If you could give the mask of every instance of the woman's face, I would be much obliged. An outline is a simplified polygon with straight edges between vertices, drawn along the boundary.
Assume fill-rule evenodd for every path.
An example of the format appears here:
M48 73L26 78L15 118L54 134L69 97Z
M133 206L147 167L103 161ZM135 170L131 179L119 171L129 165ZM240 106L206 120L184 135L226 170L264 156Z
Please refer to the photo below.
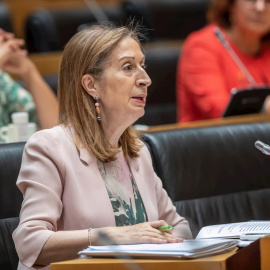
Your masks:
M123 125L128 126L135 122L140 117L144 115L144 108L146 103L147 91L148 86L150 86L151 81L145 70L145 58L137 42L130 38L122 39L114 50L108 64L104 71L104 74L100 83L100 89L99 93L100 101L101 116L107 123L112 121L116 125Z
M270 0L236 0L231 10L232 20L232 27L237 27L239 31L242 31L247 34L257 35L261 37L269 32L270 32Z

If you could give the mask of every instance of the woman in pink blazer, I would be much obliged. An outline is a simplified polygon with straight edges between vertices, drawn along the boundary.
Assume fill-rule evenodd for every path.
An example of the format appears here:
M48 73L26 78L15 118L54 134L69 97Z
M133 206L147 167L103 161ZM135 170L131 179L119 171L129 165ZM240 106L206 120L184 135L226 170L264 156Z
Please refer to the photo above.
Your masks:
M78 257L77 253L89 245L98 245L103 244L99 237L101 233L105 234L117 244L156 243L178 242L192 237L187 221L176 213L176 210L153 169L150 154L131 125L143 115L147 94L147 88L152 83L145 70L144 58L136 32L126 27L97 26L83 30L75 35L65 47L60 69L59 88L59 102L60 106L59 125L51 129L35 133L26 144L17 184L24 196L20 217L20 224L14 232L13 237L20 261L19 270L40 267L46 269L50 263ZM173 231L164 234L155 228L168 224L173 225Z

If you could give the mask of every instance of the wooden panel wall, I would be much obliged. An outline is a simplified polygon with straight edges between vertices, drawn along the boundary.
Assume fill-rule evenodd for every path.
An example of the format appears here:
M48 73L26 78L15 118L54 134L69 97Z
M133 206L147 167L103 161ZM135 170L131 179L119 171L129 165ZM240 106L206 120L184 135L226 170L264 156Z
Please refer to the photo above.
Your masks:
M2 1L8 4L11 15L13 26L14 32L17 37L24 38L24 27L26 20L27 16L32 12L38 9L44 8L55 9L66 9L83 7L87 7L84 0L4 0ZM96 0L97 3L104 4L110 4L122 2L122 0Z

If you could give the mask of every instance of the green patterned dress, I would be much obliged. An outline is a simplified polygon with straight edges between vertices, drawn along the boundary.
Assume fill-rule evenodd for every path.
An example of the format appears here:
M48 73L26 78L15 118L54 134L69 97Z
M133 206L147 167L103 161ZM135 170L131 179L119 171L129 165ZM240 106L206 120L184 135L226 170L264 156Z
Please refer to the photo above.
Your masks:
M115 217L116 226L123 226L132 225L148 221L147 213L146 213L144 205L137 186L135 180L127 163L124 156L122 151L118 154L117 159L118 160L107 163L104 163L98 160L98 164L99 170L103 179L111 202Z
M29 121L32 122L38 123L35 107L32 97L28 91L24 89L21 85L17 83L7 74L0 70L0 127L5 126L11 123L11 114L14 112L25 112L25 111L29 113Z

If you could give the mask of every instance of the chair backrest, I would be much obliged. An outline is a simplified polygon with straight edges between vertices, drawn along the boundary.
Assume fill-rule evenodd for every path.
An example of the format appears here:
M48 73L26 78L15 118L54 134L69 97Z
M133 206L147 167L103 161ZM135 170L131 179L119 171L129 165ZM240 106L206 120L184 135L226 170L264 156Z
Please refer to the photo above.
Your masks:
M19 217L14 217L12 218L0 219L0 269L3 270L16 270L18 265L19 258L18 257L12 237L12 234L14 230L15 230L19 223Z
M51 75L47 75L43 76L43 78L47 84L48 84L55 94L56 95L57 95L58 79L58 74L49 74Z
M147 104L145 110L145 115L136 122L136 124L142 124L152 126L165 124L176 123L176 116L177 118L176 109L176 74L177 64L180 53L180 47L174 46L166 46L164 47L157 47L149 48L145 50L147 70L146 70L148 74L152 81L152 83L148 90Z
M3 3L0 3L0 28L1 28L8 32L13 32L13 29L10 15L9 10L7 4Z
M187 35L193 31L203 27L206 23L206 12L209 4L209 0L150 0L146 1L142 0L126 0L121 4L128 18L133 18L140 23L147 29L146 34L151 41L174 39L183 39L187 37Z
M96 18L90 10L85 8L83 9L78 9L53 10L45 9L36 11L28 17L26 24L25 32L27 49L30 53L37 52L42 52L59 51L63 50L65 45L69 40L78 30L79 26L86 24L97 23ZM109 20L119 25L124 20L124 16L119 5L114 4L114 5L103 6L102 9Z
M270 143L270 123L251 123L245 124L171 130L144 134L145 142L149 149L152 157L154 169L162 180L164 187L175 204L180 214L184 216L190 221L193 232L197 233L199 228L211 224L216 224L250 220L251 219L270 219L270 158L259 151L254 147L255 140L259 140Z
M21 204L23 200L23 197L16 185L16 183L20 168L21 165L22 155L25 143L23 141L22 143L18 143L0 144L0 207L0 219L4 218L13 217L19 216L19 213L21 208Z

